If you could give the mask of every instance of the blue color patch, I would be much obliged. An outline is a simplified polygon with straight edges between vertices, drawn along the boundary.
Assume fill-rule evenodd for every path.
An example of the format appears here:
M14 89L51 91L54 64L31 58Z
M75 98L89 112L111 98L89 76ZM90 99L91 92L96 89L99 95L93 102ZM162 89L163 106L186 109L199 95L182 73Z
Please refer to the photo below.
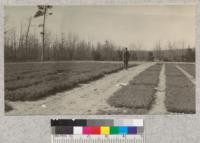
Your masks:
M119 130L119 134L128 134L128 127L122 126L120 128L119 126L118 132Z

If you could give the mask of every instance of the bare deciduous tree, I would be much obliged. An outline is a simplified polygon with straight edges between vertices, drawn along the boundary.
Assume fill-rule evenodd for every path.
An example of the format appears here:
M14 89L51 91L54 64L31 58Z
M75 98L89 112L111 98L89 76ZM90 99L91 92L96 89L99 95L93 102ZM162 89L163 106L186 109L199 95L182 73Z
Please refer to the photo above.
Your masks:
M26 52L25 57L26 61L27 59L30 55L29 52L30 54L30 49L28 47L28 41L30 28L32 20L32 17L29 17L28 21L26 34L25 39L25 47L26 51L25 54ZM28 51L28 49L29 49L29 50Z

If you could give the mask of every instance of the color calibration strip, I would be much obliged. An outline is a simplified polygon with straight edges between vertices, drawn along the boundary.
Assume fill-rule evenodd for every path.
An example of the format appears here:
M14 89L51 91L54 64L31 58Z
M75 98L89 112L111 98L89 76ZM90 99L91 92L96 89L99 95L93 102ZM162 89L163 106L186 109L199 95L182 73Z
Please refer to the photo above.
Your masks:
M73 142L82 143L86 142L97 143L99 142L104 143L104 142L109 143L114 142L118 143L122 143L124 142L128 143L129 141L135 143L143 143L144 141L143 137L144 135L144 131L143 120L141 119L129 119L121 120L95 119L80 119L72 120L64 119L60 119L58 120L51 120L52 134L52 143L58 143L62 141L64 143Z

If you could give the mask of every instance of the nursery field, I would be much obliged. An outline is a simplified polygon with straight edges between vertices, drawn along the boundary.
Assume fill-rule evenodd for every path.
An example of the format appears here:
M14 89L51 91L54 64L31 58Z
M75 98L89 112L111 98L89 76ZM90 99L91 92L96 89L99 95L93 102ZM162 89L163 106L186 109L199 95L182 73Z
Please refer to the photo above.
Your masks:
M195 64L185 64L163 63L159 63L152 66L147 69L131 80L127 86L125 86L117 91L108 99L108 103L112 106L118 108L124 108L128 110L128 113L141 114L146 114L151 111L152 106L158 106L162 105L162 103L156 103L156 98L159 98L156 92L163 92L164 96L162 100L157 102L165 102L163 103L166 109L166 113L174 112L177 113L195 113L195 85L175 66L177 65L181 67L185 71L191 75L195 77ZM159 80L164 80L165 84L164 85L164 91L159 91L158 86L159 88ZM165 69L163 77L166 79L159 79L159 75L161 71L161 66L165 65Z
M5 110L9 115L42 114L89 114L87 115L96 114L181 114L188 114L195 113L195 64L187 63L176 63L154 62L130 62L128 70L123 70L122 63L120 62L95 62L83 61L81 62L59 62L6 64L5 67Z
M29 100L36 100L46 96L49 96L58 92L70 89L84 83L101 78L106 74L114 73L122 69L122 64L119 62L51 62L45 63L25 63L5 64L5 99L11 101L22 100L20 101ZM130 66L135 66L138 64L130 64Z
M183 67L183 69L194 77L195 77L195 64L178 64L182 69Z
M150 67L146 70L140 73L140 74L130 81L128 85L122 88L118 91L114 93L114 94L110 99L109 97L108 103L113 106L118 107L123 107L132 109L133 110L138 109L140 110L136 111L138 113L143 112L141 113L146 113L150 108L155 97L155 91L156 93L155 86L156 88L159 81L159 75L161 68L161 64L157 64Z
M169 112L190 113L195 113L195 85L193 85L189 79L172 64L167 64L166 67L166 97L165 104ZM184 69L187 69L188 73L194 73L194 71L192 67L191 66L193 65L182 65L180 66Z

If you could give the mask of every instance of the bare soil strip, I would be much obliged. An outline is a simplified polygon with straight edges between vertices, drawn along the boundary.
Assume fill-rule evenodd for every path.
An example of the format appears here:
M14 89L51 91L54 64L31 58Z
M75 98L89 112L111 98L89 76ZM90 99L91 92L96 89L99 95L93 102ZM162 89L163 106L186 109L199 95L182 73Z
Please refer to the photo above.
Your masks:
M98 111L102 109L105 110L116 110L116 108L112 107L107 103L107 99L111 96L113 95L113 93L120 89L119 83L127 83L140 73L142 72L151 66L155 64L156 63L144 63L140 65L135 67L130 68L127 70L120 71L120 72L105 76L104 78L89 83L65 92L59 93L53 96L47 97L47 98L36 101L27 101L21 102L23 101L9 102L9 104L14 108L12 111L5 113L8 115L35 115L41 114L39 115L66 114L70 115L79 114L85 115L92 114L96 114L100 112Z
M166 83L165 68L165 64L163 64L162 67L159 77L159 83L157 89L157 91L155 95L155 102L152 107L150 111L149 110L149 114L166 114L167 112L167 110L165 106L165 97Z
M189 79L195 86L196 81L195 83L195 78L191 75L178 65L175 66Z

